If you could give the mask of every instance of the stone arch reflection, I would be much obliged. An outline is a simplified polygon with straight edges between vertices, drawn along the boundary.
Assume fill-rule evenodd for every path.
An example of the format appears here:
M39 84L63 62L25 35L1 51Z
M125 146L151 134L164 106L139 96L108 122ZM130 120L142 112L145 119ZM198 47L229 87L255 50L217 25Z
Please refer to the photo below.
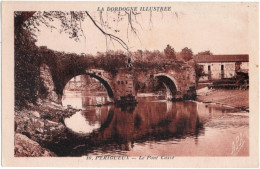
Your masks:
M97 130L92 132L83 142L87 144L85 148L87 150L99 148L100 149L114 151L118 149L118 151L128 151L134 148L135 143L142 143L151 140L158 141L185 138L191 136L196 138L203 132L203 121L201 121L196 107L196 103L186 102L171 102L171 104L167 104L167 102L148 102L145 106L141 105L136 106L133 112L123 111L118 107L112 105L110 109L106 111L101 111L101 115L103 118L98 119L101 125L101 127ZM87 120L90 120L90 114ZM107 144L112 147L106 147ZM87 151L80 150L84 153Z

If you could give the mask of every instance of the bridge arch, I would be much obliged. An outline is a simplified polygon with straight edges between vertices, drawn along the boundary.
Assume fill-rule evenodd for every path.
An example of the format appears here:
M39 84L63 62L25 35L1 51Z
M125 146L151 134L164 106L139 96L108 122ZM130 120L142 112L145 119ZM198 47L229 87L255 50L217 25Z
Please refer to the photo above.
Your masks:
M96 79L106 88L108 96L112 99L114 98L114 93L111 86L106 79L99 76L95 74L88 73L84 73L87 75Z
M72 77L70 77L70 79L66 81L65 85L64 85L63 89L64 91L65 87L71 79L77 76L82 75L86 75L93 78L97 79L105 88L109 97L110 101L113 101L114 97L114 92L112 88L112 85L110 84L109 83L106 79L101 77L101 76L91 73L79 73L81 74L77 74Z
M166 88L167 96L168 99L170 99L174 98L177 93L177 91L179 91L178 85L176 80L173 77L166 73L161 73L153 75L154 77L155 78L156 78L163 83Z

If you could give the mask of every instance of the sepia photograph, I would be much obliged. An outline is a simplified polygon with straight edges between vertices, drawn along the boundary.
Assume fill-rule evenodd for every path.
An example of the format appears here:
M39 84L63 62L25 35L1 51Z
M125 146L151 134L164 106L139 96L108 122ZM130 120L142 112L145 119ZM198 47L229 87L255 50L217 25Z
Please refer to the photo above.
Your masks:
M258 3L246 3L240 2L228 3L222 2L218 3L150 2L88 2L75 4L67 2L60 6L58 2L51 7L45 3L23 3L14 2L3 4L3 19L13 27L3 27L4 31L12 33L12 36L3 35L10 43L3 48L3 58L11 61L2 68L10 80L3 87L12 88L13 95L8 102L13 104L9 108L8 123L11 128L4 129L10 140L8 150L10 156L16 160L22 161L25 159L32 160L38 157L49 159L73 159L67 157L76 157L94 165L109 160L123 162L144 161L154 163L171 163L185 157L195 158L222 157L226 159L234 157L246 159L243 166L239 163L231 165L236 167L260 165L255 159L258 155L259 114L258 109L258 29ZM253 157L254 163L247 162ZM204 166L200 163L192 167ZM224 166L217 163L211 166ZM5 57L5 52L12 54Z

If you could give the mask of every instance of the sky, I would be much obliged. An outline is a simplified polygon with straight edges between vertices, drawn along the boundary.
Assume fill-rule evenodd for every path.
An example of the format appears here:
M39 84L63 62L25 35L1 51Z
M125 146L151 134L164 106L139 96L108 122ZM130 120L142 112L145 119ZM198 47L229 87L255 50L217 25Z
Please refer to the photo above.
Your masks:
M137 31L137 37L129 28L127 32L128 23L126 19L117 23L113 21L114 13L104 11L103 19L108 21L111 27L120 30L120 32L116 32L105 29L106 31L119 37L126 42L130 49L130 51L135 51L139 49L144 50L158 50L162 51L169 43L176 51L180 51L185 47L191 48L194 54L202 51L209 50L214 54L249 54L248 27L248 7L242 3L171 3L171 12L152 12L151 23L150 20L150 12L143 12L139 15L137 15L137 22L132 22ZM108 40L106 44L106 37L97 29L89 18L86 18L82 24L82 28L86 39L82 38L77 42L68 38L68 34L64 33L60 33L56 30L51 31L50 29L43 26L40 27L40 32L36 33L38 37L37 46L46 46L51 49L63 52L96 54L98 52L104 52L107 50L121 50L125 51L117 42ZM98 20L99 16L97 11L89 11L90 15L95 19Z

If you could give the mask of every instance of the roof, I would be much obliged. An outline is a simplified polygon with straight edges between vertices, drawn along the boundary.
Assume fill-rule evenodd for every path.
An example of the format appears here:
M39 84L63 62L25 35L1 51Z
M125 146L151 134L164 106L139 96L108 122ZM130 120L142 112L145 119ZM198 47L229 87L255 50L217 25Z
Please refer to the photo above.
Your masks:
M195 59L198 63L221 62L248 62L249 60L249 55L197 55L196 57L195 55Z
M247 73L248 75L249 71L248 69L241 69L236 72L239 73L237 72L243 73Z

